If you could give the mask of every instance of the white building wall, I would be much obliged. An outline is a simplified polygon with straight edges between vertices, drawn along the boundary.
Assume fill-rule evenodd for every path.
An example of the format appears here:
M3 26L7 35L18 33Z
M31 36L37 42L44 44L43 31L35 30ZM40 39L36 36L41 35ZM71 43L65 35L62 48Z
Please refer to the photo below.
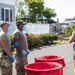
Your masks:
M7 33L9 34L13 34L11 33L15 30L15 26L16 22L15 24L16 20L15 15L15 9L17 8L15 8L17 5L17 1L19 0L0 0L0 22L2 19L2 7L4 10L4 20L2 21L5 21L5 9L9 9L10 10L8 11L12 10L12 21L10 21L10 17L9 16L9 21L8 21L10 24L10 28L11 28L9 32ZM1 27L0 30L1 32ZM9 13L10 13L11 12L9 12Z
M75 19L71 18L67 19L66 19L62 22L64 23L68 23L70 25L75 24Z
M0 0L0 3L11 5L14 5L15 6L17 0Z

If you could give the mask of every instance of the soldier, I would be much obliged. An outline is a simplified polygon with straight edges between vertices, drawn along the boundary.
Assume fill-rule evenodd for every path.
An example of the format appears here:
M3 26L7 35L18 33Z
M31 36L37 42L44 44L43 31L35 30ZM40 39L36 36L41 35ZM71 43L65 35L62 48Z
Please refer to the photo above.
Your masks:
M23 33L24 25L27 23L25 23L21 20L19 20L19 22L18 20L16 24L17 28L13 33L13 37L14 47L16 47L16 52L15 56L16 60L16 65L15 63L16 67L17 75L25 75L25 71L24 67L27 63L28 64L27 56L29 53L28 47L27 36Z
M69 43L71 43L75 41L75 31L73 30L72 34L69 39ZM74 75L75 75L75 44L73 44L73 55L74 67Z
M9 75L12 75L12 64L14 61L14 57L12 56L11 49L11 41L8 37L7 34L9 26L10 25L6 22L1 21L3 22L0 23L0 28L1 26L2 30L0 33L0 49L1 57L0 55L1 59L1 74L3 75L7 75L5 74Z

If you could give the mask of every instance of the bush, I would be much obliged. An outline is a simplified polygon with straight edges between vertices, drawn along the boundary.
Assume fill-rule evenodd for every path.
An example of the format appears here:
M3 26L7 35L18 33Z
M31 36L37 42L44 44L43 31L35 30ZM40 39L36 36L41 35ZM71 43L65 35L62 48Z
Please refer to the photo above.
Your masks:
M49 44L50 42L53 43L53 41L57 40L57 35L51 34L40 34L42 35L36 34L31 34L33 33L29 34L28 35L28 40L29 46L32 45L37 46L39 44Z

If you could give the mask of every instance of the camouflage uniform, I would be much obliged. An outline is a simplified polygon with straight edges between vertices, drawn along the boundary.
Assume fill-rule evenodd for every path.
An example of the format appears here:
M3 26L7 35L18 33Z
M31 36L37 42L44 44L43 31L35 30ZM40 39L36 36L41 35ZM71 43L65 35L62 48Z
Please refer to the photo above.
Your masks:
M16 56L15 54L16 62L16 67L17 75L25 75L25 71L24 67L27 63L28 65L27 55L22 55L21 50L16 49ZM19 47L23 48L21 49L27 50L28 48L27 38L25 34L22 33L24 32L22 32L17 29L18 30L15 30L13 34L13 38L17 38L18 40Z
M27 56L25 55L24 57L21 52L19 54L19 52L15 55L16 61L16 65L17 75L25 75L25 71L24 66L28 63L27 60Z
M0 50L0 68L1 66L1 57L2 55L1 54L2 52Z
M5 74L9 75L12 75L12 64L9 59L9 56L2 51L4 51L2 45L0 43L0 51L1 63L1 71L2 75L7 75ZM11 42L9 38L8 37L5 32L1 31L0 34L0 40L6 40L7 41L7 45L11 51Z
M7 75L5 74L9 75L12 75L12 64L9 59L9 56L7 54L5 57L5 54L2 58L1 63L1 71L2 75Z
M75 61L75 43L73 46L73 58Z

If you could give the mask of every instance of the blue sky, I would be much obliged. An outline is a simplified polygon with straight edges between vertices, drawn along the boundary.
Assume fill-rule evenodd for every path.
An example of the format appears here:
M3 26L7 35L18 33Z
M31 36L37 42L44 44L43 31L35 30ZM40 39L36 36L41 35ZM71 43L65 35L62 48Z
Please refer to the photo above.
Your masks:
M54 9L55 9L56 14L57 12L57 17L56 17L52 19L57 20L57 18L59 18L59 22L63 22L65 20L63 19L70 18L71 18L75 16L75 0L44 0L44 6L47 7Z

